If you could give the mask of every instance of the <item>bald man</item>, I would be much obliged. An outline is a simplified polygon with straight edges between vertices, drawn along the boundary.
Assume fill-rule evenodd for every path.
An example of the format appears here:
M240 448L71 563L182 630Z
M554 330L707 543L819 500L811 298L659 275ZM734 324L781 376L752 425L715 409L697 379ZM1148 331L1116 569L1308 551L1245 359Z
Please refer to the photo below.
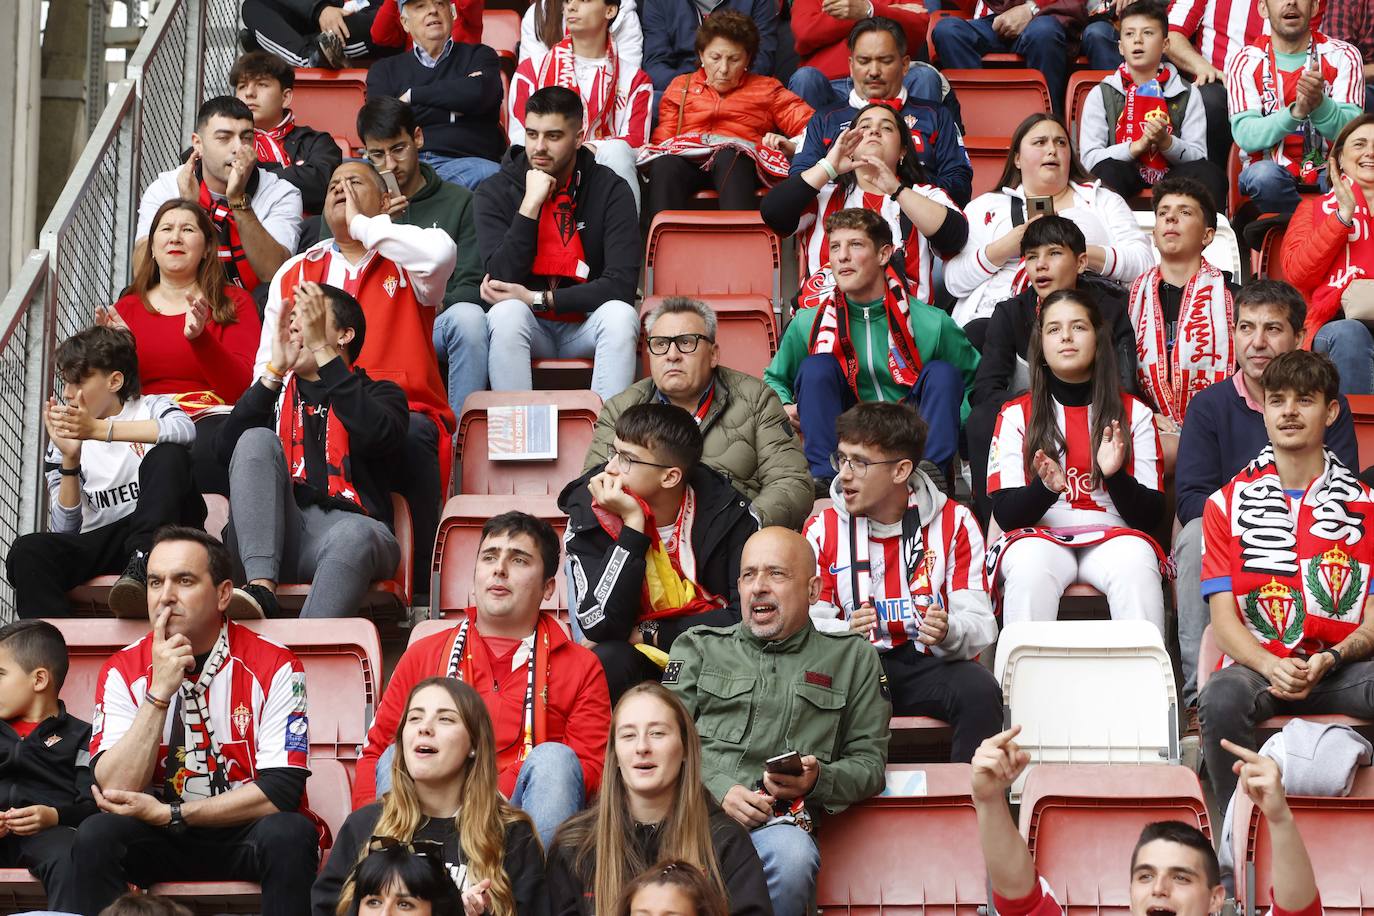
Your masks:
M728 814L747 829L763 863L775 916L799 916L806 912L814 889L820 857L811 832L818 816L836 813L883 790L891 712L878 659L865 637L854 632L823 633L813 628L808 609L820 597L815 555L803 535L777 526L756 532L743 547L739 583L743 622L727 627L697 627L677 637L662 682L677 693L692 712L701 735L703 780Z

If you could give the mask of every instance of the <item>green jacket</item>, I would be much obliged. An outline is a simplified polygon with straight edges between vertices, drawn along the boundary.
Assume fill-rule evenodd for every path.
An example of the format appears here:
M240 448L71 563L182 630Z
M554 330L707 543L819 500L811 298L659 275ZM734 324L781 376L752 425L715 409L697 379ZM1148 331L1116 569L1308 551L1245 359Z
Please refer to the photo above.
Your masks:
M762 527L777 525L799 530L810 515L814 500L814 486L798 440L774 392L759 379L726 367L716 368L716 393L700 428L704 438L703 463L727 477L735 487L749 499ZM652 379L646 377L606 402L597 420L594 439L584 461L584 471L606 462L618 418L627 407L656 400L657 392Z
M487 307L480 295L480 286L483 276L477 244L472 192L461 186L442 180L429 164L419 163L424 183L401 215L393 219L394 223L442 229L453 239L457 248L457 260L446 287L444 301L446 306L458 302L471 302L483 308ZM321 220L321 240L334 237L326 221Z
M679 695L695 718L702 743L702 779L718 800L737 784L750 788L762 777L765 760L791 750L819 758L819 778L808 799L815 803L812 813L836 813L883 790L892 710L880 683L882 671L878 655L866 639L855 633L821 633L808 622L801 631L780 642L760 642L742 623L727 627L695 627L674 640L662 683Z
M886 316L880 302L866 306L850 305L850 333L860 367L858 375L858 396L861 401L901 401L910 392L892 379L887 363L888 335ZM942 310L911 298L909 302L912 335L922 363L943 360L961 371L965 384L965 394L960 419L967 419L970 408L967 397L971 389L980 357L957 324ZM777 353L764 373L764 379L786 405L795 402L792 386L802 362L810 353L811 331L820 309L810 308L796 312L788 325Z

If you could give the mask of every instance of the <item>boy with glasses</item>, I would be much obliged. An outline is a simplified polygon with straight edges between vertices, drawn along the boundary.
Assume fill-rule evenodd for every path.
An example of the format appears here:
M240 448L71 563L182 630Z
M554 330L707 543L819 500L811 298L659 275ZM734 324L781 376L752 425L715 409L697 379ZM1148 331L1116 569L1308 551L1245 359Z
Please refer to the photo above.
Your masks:
M627 407L617 421L608 461L567 486L559 497L559 508L570 517L564 540L570 563L569 600L576 624L605 668L612 706L623 692L640 681L659 679L668 647L679 634L695 625L728 626L741 620L738 590L739 561L745 542L759 527L746 499L721 475L701 463L703 437L691 413L673 404L649 403Z

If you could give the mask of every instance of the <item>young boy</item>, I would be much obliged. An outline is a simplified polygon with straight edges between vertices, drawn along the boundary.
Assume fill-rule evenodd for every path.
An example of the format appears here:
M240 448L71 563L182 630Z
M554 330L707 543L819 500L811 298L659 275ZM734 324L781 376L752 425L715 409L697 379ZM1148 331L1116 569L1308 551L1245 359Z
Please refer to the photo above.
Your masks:
M1121 11L1119 46L1125 61L1087 97L1080 123L1079 152L1084 166L1120 195L1130 198L1167 176L1188 176L1205 184L1215 200L1224 200L1227 189L1223 168L1207 160L1207 123L1201 96L1181 77L1176 67L1161 64L1169 28L1165 8L1152 0L1137 0Z
M68 669L67 647L59 629L46 621L22 620L0 627L0 766L0 797L8 807L0 813L0 867L25 867L43 882L51 910L75 912L78 904L72 894L77 876L72 869L71 850L78 824L97 810L91 792L92 778L88 748L91 737L91 725L68 714L58 697Z
M15 541L6 560L7 576L14 589L19 617L70 617L66 591L94 577L124 571L109 595L109 605L118 617L147 618L146 557L155 530L165 524L203 525L205 506L193 483L190 447L196 433L193 421L164 395L141 396L136 352L132 336L126 331L98 325L79 332L60 345L55 358L63 384L62 400L50 396L44 418L50 442L45 464L50 497L50 531L24 535Z
M741 550L758 525L747 500L722 475L701 463L703 439L694 417L681 407L655 402L630 406L618 417L608 461L567 486L559 497L559 507L570 517L564 540L571 565L569 601L583 635L597 644L594 650L606 671L612 706L625 690L642 680L659 679L664 654L678 634L695 625L726 626L740 622L738 584ZM638 644L660 651L648 654Z

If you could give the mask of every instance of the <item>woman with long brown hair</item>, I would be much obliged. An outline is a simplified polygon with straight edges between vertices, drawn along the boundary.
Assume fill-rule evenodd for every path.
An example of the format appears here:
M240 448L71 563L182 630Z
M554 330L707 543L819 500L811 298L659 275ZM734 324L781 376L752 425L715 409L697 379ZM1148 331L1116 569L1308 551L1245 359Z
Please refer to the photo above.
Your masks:
M1164 507L1158 437L1151 408L1122 391L1111 334L1093 297L1075 288L1053 292L1043 300L1028 348L1030 392L1006 403L998 416L989 456L987 489L995 521L1005 533L989 546L1004 623L1056 619L1061 595L1074 582L1086 582L1105 593L1114 619L1145 619L1164 629L1160 569L1161 551L1147 533L1158 522Z
M490 717L478 693L457 679L440 677L423 680L411 690L396 734L391 787L381 800L354 811L341 826L328 860L312 890L312 916L340 916L350 912L353 894L348 879L356 864L375 847L394 844L441 843L444 867L462 892L468 914L485 912L494 916L542 916L547 910L543 856L530 819L501 796L497 787L494 738Z
M677 697L657 683L647 682L627 690L615 707L598 804L566 821L557 834L548 859L549 896L553 916L604 916L612 912L626 884L660 859L682 860L703 870L712 885L728 897L733 916L771 916L772 910L762 865L746 830L720 808L701 782L701 743L689 711Z
M143 393L167 395L197 422L197 436L192 448L196 486L202 492L228 494L227 470L214 455L216 432L238 398L252 384L252 367L261 334L261 324L254 301L247 292L228 282L220 262L218 239L208 214L196 201L176 198L162 203L153 219L148 248L150 256L141 261L126 292L111 308L97 307L96 323L130 330L135 339Z

